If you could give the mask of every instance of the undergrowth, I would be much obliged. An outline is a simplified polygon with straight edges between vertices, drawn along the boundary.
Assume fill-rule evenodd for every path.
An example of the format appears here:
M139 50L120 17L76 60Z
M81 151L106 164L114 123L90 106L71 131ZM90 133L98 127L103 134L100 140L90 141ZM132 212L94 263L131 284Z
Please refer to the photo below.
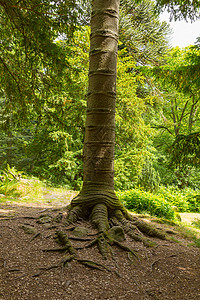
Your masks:
M192 225L198 229L200 229L200 219L195 218L193 222L192 221Z
M156 194L155 194L138 189L134 189L122 192L117 193L120 199L124 203L125 207L138 213L147 213L159 217L163 217L167 219L172 220L179 219L178 212L200 212L200 190L194 190L187 188L183 190L179 190L178 188L174 187L165 187L161 186Z
M170 205L175 206L176 206L179 212L200 212L200 190L196 190L189 188L185 188L181 190L174 186L167 186L169 187L160 186L158 190L157 195L161 195Z
M45 181L41 181L37 178L31 177L27 177L22 175L13 168L10 168L5 171L1 171L0 190L0 203L7 202L17 201L22 202L44 202L50 203L54 201L62 201L68 203L72 197L77 193L75 192L66 190L66 188L62 187L59 188L47 185ZM13 175L8 172L10 171Z
M185 238L189 239L193 241L192 243L188 244L188 246L195 246L199 248L200 248L200 232L196 230L190 226L181 224L178 224L178 226L176 226L176 230Z
M143 213L170 220L180 220L178 212L200 212L200 190L185 189L181 191L174 187L168 187L168 188L161 186L155 196L155 194L138 189L134 189L121 192L117 192L117 195L126 208L140 214ZM43 201L48 203L59 200L64 203L69 202L72 197L76 195L76 192L69 191L64 187L57 188L47 185L45 181L41 181L37 178L28 178L13 168L12 169L8 165L6 170L0 170L0 202L11 201L17 200L23 202ZM200 228L199 221L194 221L193 226ZM61 198L64 193L65 197Z
M155 216L173 220L176 219L176 213L172 206L160 195L160 196L155 195L148 192L143 191L136 189L132 190L131 190L124 192L117 192L118 196L124 205L125 207L138 213L148 213Z
M153 222L161 224L165 224L173 227L173 232L174 234L178 233L179 236L183 236L182 237L191 241L193 241L188 244L188 246L194 246L200 248L200 231L197 227L195 228L194 229L194 224L190 225L183 223L179 221L175 221L169 220L163 218L159 218L155 217L153 220L151 216L148 217L153 221ZM171 240L177 243L181 243L181 241L176 238L176 234L175 236L171 236ZM196 220L200 221L199 219ZM146 216L141 216L144 217Z

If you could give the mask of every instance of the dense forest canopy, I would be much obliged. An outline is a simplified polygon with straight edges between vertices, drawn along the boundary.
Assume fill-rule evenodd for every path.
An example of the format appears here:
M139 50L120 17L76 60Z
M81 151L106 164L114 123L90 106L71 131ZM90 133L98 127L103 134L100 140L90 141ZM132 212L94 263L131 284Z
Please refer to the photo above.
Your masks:
M86 104L89 40L88 16L90 12L89 1L45 1L37 0L9 1L0 0L0 71L2 75L0 79L0 150L0 163L2 168L8 164L24 172L44 178L58 184L65 184L68 188L79 189L82 182L82 152ZM117 99L116 127L115 174L115 188L123 190L139 186L152 190L156 189L159 183L198 187L199 183L199 102L199 73L200 55L198 38L196 45L183 49L170 49L167 38L170 34L170 29L166 22L160 22L158 11L166 7L176 19L180 17L195 19L198 15L199 2L194 0L192 6L190 1L157 1L157 7L152 1L146 0L141 1L123 0L121 3L120 18Z

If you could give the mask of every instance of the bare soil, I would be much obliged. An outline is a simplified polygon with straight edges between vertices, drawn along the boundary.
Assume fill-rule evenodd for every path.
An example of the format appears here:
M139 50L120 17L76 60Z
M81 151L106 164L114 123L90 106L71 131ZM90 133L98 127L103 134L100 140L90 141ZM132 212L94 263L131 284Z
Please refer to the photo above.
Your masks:
M175 234L171 235L179 242L169 241L162 241L154 238L158 246L151 248L146 248L142 243L133 241L128 238L123 242L136 251L138 258L130 257L127 252L113 246L115 260L103 260L96 247L79 250L79 257L106 265L108 269L100 270L86 267L75 261L70 262L66 267L53 268L62 260L64 254L57 252L46 252L42 250L60 247L54 241L55 231L59 229L65 230L64 223L47 223L41 224L37 223L38 217L44 213L54 217L59 213L53 206L31 205L1 204L0 209L0 300L21 300L44 299L60 300L64 299L83 300L107 299L112 300L126 299L133 300L147 299L154 300L164 299L181 300L195 300L200 299L200 250L193 246L187 246L191 242ZM90 238L95 232L88 222L82 221L77 225L88 228ZM82 246L87 242L71 240L75 247ZM31 234L25 233L23 226L31 227L35 231ZM167 230L176 231L173 227L166 225L155 225L163 227ZM70 231L65 231L70 235Z

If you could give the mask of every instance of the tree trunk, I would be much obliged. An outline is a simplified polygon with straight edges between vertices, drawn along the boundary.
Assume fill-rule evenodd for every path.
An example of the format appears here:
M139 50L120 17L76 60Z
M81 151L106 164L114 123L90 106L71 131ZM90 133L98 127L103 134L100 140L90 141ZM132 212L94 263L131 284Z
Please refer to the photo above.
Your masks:
M110 252L110 246L115 244L125 250L132 251L123 245L109 234L109 229L113 226L118 230L127 234L137 241L140 241L147 245L150 242L145 238L141 232L145 232L147 235L165 238L165 235L147 224L130 215L117 198L114 191L114 157L115 135L115 114L117 59L118 35L119 7L119 0L93 0L93 6L91 20L90 56L88 98L86 124L84 147L84 174L83 187L79 195L72 200L70 210L66 221L66 225L76 222L79 217L86 218L90 218L92 225L98 229L98 236L91 244L93 245L97 243L100 252L105 259Z
M72 205L83 205L83 202L91 207L98 203L104 203L112 208L119 207L119 202L114 192L114 159L115 137L115 112L116 90L117 60L118 36L119 8L119 0L93 0L92 5L91 23L89 76L88 97L84 147L83 155L84 159L84 166L83 187L81 193L72 201Z
M112 189L114 188L114 157L115 135L115 111L116 89L117 58L118 36L118 20L119 0L93 0L93 9L91 19L90 57L89 74L88 98L84 151L84 186L97 185L102 184L108 186Z

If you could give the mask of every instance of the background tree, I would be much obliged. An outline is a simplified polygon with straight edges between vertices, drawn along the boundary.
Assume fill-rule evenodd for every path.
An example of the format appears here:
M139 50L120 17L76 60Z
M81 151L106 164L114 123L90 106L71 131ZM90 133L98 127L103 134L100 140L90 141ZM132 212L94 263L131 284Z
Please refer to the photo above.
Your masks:
M61 107L65 106L55 97L64 99L63 91L66 86L66 82L70 83L72 79L71 74L72 68L76 74L76 68L71 66L68 60L70 56L69 49L66 45L72 42L73 32L78 22L81 10L75 1L54 1L54 2L35 0L30 2L25 0L20 2L14 0L8 1L1 0L0 3L0 37L1 41L0 48L0 94L2 106L1 113L1 129L3 133L1 136L1 166L14 163L17 168L29 171L33 170L33 166L42 165L40 160L45 161L45 153L49 153L49 149L45 152L43 147L36 147L39 136L39 132L45 132L45 125L52 123L52 115L54 115L54 122L56 114L51 112L56 107L61 116ZM39 171L34 169L33 174L38 175L41 177L46 175L44 171ZM65 45L55 41L60 35L65 41ZM40 140L46 141L51 139L47 132L45 138ZM52 155L54 162L50 161L48 165L55 165L55 155Z
M187 0L157 0L156 2L158 11L162 11L166 9L171 15L171 19L179 20L182 19L188 19L192 21L197 19L198 17L199 19L200 14L199 10L200 4L199 0L193 0L195 1Z
M155 12L155 2L147 0L140 1L126 0L121 1L120 17L119 36L122 43L119 47L120 48L126 47L129 53L137 63L137 65L158 65L162 63L163 57L168 47L168 38L171 32L168 23L159 21L159 14Z
M152 93L157 94L157 105L155 101L154 106L149 105L149 109L151 109L157 114L151 119L152 127L160 130L155 134L154 145L163 155L164 160L160 160L168 171L165 170L161 177L171 183L177 184L181 187L188 185L196 186L197 181L192 174L197 173L198 165L191 167L188 163L190 159L186 159L187 153L186 149L192 149L190 142L186 148L181 147L178 154L178 149L179 141L185 137L185 141L189 141L191 134L195 133L199 131L199 73L199 51L197 46L192 46L181 50L178 47L170 50L166 57L164 65L150 70L151 75L153 76L150 81L152 84ZM152 78L154 78L155 85L151 82ZM181 161L181 164L177 162L180 157ZM169 172L171 179L166 175ZM174 168L170 171L169 166ZM196 142L193 147L197 146ZM175 149L172 145L176 145ZM196 155L194 150L193 154ZM176 157L174 156L176 151Z

